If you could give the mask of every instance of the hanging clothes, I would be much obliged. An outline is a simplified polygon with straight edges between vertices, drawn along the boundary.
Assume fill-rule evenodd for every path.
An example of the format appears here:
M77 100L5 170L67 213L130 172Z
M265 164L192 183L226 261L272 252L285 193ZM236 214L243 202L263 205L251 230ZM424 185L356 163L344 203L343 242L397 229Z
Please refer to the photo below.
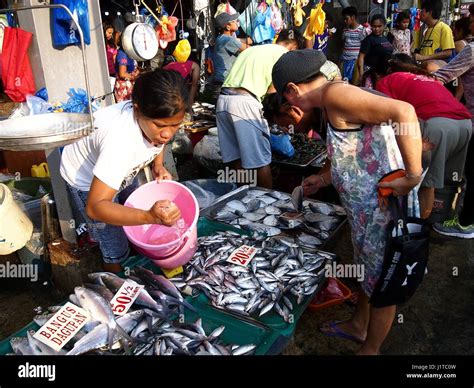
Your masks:
M271 18L271 24L276 34L279 34L280 32L283 28L283 21L282 14L280 8L281 7L278 0L275 1L275 2L271 4L272 17Z
M4 35L2 57L2 79L5 91L12 101L17 102L25 102L27 94L34 94L36 88L28 54L28 48L31 42L33 34L18 28L4 27Z
M304 16L306 16L306 14L304 10L303 9L303 5L301 1L302 0L297 0L296 4L294 8L294 25L297 27L299 27L303 25L304 21Z
M252 36L252 29L253 21L255 17L257 10L258 4L256 0L251 0L249 4L245 10L240 16L238 20L241 28L247 36Z
M272 26L271 22L272 18L272 12L271 8L263 1L257 8L257 12L254 19L253 30L253 34L252 39L254 43L258 44L267 43L271 43L271 42L275 36L275 31Z
M311 40L313 39L315 35L323 35L325 28L325 13L322 8L323 3L319 3L315 8L311 10L310 17L306 27L306 29L303 35L306 39Z

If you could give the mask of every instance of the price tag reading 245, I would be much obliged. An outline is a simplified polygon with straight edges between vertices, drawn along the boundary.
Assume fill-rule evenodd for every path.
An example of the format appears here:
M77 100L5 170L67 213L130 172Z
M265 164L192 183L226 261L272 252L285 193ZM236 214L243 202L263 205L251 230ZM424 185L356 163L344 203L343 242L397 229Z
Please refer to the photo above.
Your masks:
M144 286L138 284L125 281L119 290L115 295L111 301L111 305L113 313L116 315L122 316L126 314L140 293Z
M257 248L245 245L243 245L238 248L232 252L227 261L228 262L242 266L246 267L255 255L257 252Z

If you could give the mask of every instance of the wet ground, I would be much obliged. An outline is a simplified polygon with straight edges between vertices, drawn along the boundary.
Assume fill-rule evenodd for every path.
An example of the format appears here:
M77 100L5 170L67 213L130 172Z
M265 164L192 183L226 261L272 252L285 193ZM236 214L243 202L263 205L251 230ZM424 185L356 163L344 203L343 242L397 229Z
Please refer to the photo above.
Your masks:
M420 287L410 302L398 308L396 318L391 331L382 348L382 354L393 355L474 355L474 307L474 241L445 238L432 231L428 272ZM16 332L30 322L35 314L33 309L38 306L48 307L66 299L66 295L59 294L50 283L11 280L5 281L3 278L0 282L0 340ZM355 354L358 345L350 341L321 334L318 329L324 322L349 319L354 309L353 305L343 304L314 312L310 311L305 312L298 323L293 339L283 353L289 355L344 355ZM333 243L327 250L336 253L342 262L351 263L352 251L349 227L345 225ZM188 158L182 158L178 172L182 181L203 175ZM356 291L356 283L349 279L344 279L347 285ZM0 264L6 260L6 256L0 256Z

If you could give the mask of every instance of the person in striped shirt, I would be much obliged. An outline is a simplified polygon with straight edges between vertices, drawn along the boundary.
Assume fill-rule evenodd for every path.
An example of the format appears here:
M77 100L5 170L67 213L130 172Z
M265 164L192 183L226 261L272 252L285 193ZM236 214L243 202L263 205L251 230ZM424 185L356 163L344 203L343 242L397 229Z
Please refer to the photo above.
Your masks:
M356 85L358 76L356 66L357 58L358 58L362 40L364 39L366 35L364 27L358 23L357 14L358 13L356 8L351 6L343 9L342 13L346 27L343 32L343 51L341 59L343 78Z

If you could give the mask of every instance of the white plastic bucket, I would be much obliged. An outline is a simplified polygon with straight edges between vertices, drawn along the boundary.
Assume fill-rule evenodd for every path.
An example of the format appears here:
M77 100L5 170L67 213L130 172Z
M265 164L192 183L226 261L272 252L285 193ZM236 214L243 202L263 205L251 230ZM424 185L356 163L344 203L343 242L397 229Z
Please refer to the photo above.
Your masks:
M0 184L0 255L6 255L24 247L31 237L33 230L33 224L15 201L9 188L5 184Z

